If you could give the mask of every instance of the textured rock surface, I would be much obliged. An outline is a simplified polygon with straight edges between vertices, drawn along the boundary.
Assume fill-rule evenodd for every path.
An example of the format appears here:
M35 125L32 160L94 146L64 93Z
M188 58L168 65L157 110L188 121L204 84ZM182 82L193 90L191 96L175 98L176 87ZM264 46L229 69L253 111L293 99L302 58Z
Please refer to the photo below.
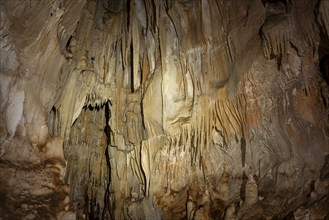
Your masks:
M1 23L0 34L0 113L0 185L0 216L4 219L246 219L329 219L329 38L329 1L285 0L278 1L174 0L169 1L141 0L122 1L112 0L75 0L13 1L0 0Z

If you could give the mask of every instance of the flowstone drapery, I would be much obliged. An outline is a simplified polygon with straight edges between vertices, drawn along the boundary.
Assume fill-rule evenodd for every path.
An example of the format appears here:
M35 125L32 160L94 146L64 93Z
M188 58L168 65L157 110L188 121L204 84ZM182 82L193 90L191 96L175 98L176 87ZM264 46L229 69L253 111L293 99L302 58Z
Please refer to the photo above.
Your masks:
M328 219L329 165L329 120L328 116L329 92L328 80L329 28L329 1L284 0L278 1L169 0L165 1L141 0L122 1L110 0L49 0L41 2L1 1L1 94L0 141L1 145L0 182L4 187L0 190L1 202L0 213L4 218L23 217L28 219L41 218L116 219L301 219L308 215L313 219Z

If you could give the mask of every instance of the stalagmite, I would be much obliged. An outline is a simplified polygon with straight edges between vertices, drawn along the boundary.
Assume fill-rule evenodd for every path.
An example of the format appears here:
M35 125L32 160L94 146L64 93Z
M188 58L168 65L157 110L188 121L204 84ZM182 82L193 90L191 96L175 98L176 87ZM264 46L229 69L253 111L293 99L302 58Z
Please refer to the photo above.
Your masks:
M253 175L249 175L248 180L245 187L246 187L245 192L245 200L244 202L247 206L250 205L254 204L258 202L258 193L257 184L255 180L254 179Z
M232 220L236 219L235 210L235 206L236 205L232 204L227 208L225 216L225 220Z

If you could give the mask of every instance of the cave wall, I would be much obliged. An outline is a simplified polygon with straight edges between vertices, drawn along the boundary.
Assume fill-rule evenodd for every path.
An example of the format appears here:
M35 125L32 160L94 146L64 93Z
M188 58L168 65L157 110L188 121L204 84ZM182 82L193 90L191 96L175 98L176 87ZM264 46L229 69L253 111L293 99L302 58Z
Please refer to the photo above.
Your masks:
M328 218L329 131L328 108L329 103L328 70L329 40L329 0L303 1L299 0L275 1L168 0L164 1L142 0L125 1L105 0L81 0L9 1L1 0L1 22L0 139L1 199L0 214L5 218L32 218L123 219L304 219L308 216L312 219Z

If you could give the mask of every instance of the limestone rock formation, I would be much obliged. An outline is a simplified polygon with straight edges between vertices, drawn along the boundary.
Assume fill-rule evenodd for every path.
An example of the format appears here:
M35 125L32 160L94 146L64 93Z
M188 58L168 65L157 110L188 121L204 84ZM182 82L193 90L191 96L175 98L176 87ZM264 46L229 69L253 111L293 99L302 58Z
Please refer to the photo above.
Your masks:
M121 0L44 0L40 1L0 0L0 213L0 219L230 219L329 219L329 0Z

